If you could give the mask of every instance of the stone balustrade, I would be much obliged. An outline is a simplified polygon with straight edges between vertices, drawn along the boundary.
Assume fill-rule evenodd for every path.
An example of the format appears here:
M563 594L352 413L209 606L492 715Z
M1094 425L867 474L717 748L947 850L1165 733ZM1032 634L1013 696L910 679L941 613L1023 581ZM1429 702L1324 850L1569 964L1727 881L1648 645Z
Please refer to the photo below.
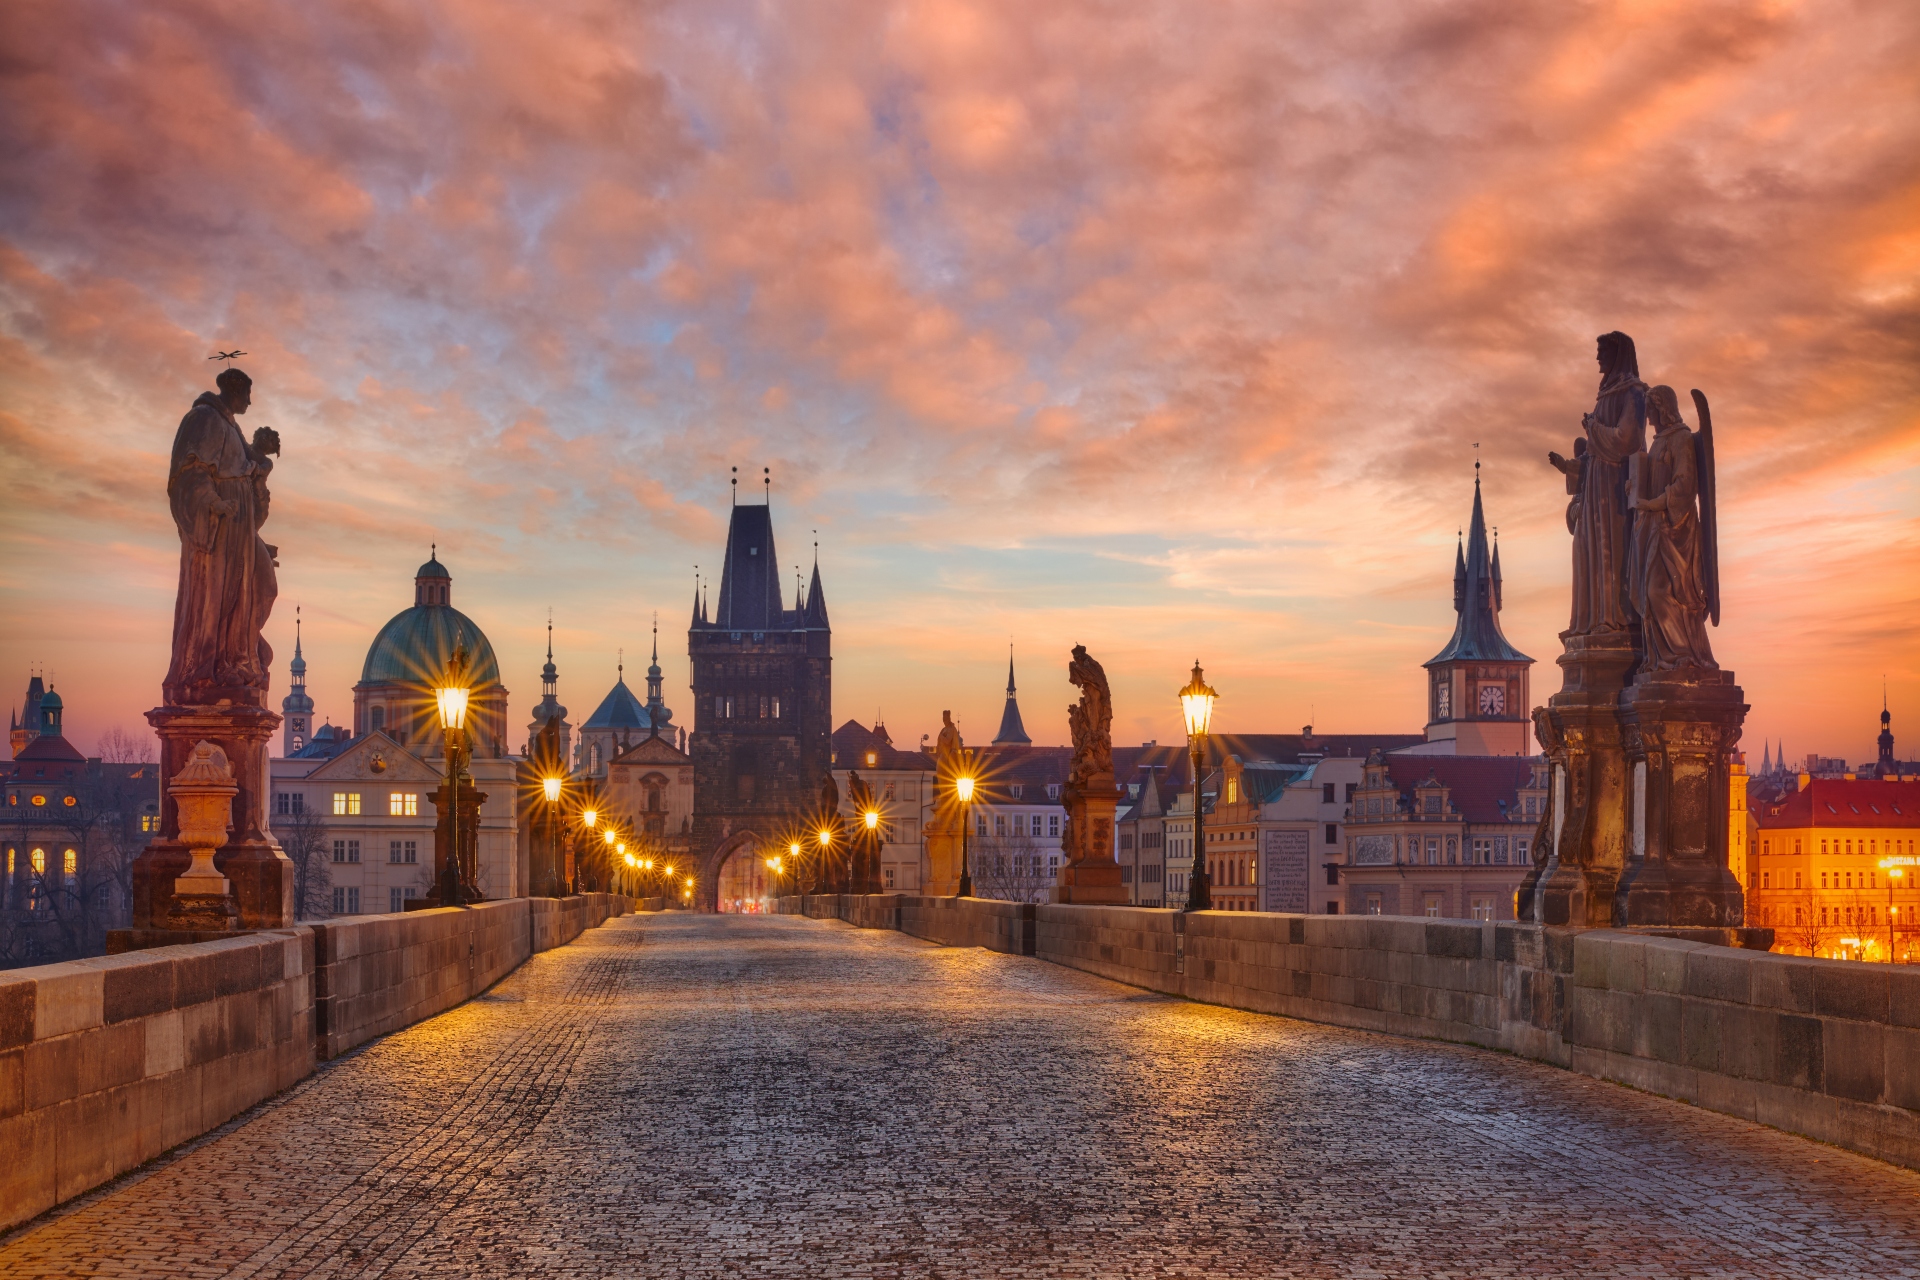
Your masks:
M1481 1045L1676 1098L1920 1169L1920 969L1793 957L1637 932L1418 918L1174 911L884 895L808 897L809 911L940 942L1033 956L1139 987L1227 1006L1394 1034ZM784 899L780 909L798 912L799 899Z
M561 899L518 899L395 915L360 917L148 949L72 962L0 972L0 1231L23 1222L217 1126L312 1073L317 1064L377 1036L431 1016L485 990L535 952L557 946L637 904L609 893Z

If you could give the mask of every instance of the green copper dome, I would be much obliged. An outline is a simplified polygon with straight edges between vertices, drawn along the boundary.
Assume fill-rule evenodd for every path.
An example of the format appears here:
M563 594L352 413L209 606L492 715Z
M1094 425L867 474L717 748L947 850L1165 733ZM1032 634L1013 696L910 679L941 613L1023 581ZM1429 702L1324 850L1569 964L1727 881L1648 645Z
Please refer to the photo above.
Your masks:
M368 651L361 678L362 683L393 682L432 686L443 675L457 639L465 644L469 655L469 687L479 689L501 684L498 660L488 638L472 620L449 605L416 605L395 615L382 629Z

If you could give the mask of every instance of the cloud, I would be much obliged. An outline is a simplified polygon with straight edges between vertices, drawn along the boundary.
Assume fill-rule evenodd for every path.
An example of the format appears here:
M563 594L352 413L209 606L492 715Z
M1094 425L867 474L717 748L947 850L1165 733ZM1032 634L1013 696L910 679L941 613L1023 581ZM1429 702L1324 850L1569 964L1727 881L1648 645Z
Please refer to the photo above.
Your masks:
M160 490L171 426L209 375L208 350L243 346L261 416L284 434L271 535L283 548L284 596L314 603L308 648L346 672L434 541L529 692L546 606L557 608L591 685L663 608L676 628L694 565L718 563L728 469L768 467L790 561L819 527L843 656L836 683L851 708L881 701L930 728L940 700L992 722L1003 636L1046 654L1078 639L1108 653L1128 723L1173 723L1164 676L1209 647L1247 722L1380 729L1418 722L1418 666L1450 628L1451 533L1464 521L1476 441L1508 575L1508 634L1547 664L1565 611L1564 497L1541 455L1568 442L1592 396L1594 334L1633 332L1649 378L1709 392L1720 436L1730 609L1718 643L1750 693L1755 731L1857 756L1868 750L1874 675L1920 707L1920 678L1899 625L1920 575L1920 18L1899 5L1716 3L1210 5L1202 22L1190 6L833 0L811 5L380 0L241 10L210 0L75 0L18 4L0 38L0 453L11 481L0 527L15 565L0 582L0 673L19 670L56 631L105 726L153 695L123 636L164 637L173 538Z

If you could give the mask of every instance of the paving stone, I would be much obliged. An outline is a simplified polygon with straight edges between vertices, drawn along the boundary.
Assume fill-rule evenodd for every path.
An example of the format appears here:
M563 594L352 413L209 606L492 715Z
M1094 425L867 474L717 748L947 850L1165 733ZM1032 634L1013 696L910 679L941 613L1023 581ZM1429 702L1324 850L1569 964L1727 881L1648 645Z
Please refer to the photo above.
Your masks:
M623 918L532 960L481 998L356 1051L214 1133L0 1240L0 1275L147 1277L861 1277L1920 1276L1920 1175L1765 1128L1508 1056L1185 1003L1035 960L802 918L669 915Z

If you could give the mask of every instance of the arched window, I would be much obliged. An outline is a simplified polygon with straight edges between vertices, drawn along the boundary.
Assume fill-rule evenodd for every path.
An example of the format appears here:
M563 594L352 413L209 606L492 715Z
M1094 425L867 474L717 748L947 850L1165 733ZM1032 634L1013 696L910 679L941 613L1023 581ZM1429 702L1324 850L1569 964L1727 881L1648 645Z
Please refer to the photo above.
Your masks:
M44 849L36 848L31 851L30 860L33 873L44 876L46 868L46 857Z
M381 706L375 706L370 710L369 725L369 731L382 731L385 726L385 708Z
M64 874L65 882L71 886L77 882L77 853L75 849L69 848L63 851Z

